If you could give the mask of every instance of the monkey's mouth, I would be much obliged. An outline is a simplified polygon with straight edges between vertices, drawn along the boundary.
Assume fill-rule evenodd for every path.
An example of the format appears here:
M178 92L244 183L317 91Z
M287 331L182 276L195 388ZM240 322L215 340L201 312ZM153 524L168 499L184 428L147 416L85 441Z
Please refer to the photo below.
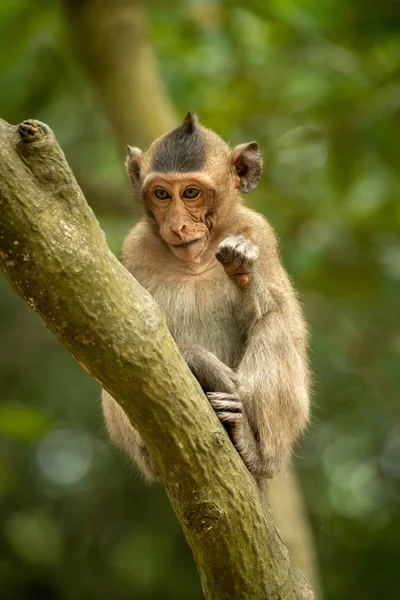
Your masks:
M185 242L181 244L171 244L169 245L175 248L184 248L190 246L203 239L203 237L201 237L194 240L188 241L190 242Z

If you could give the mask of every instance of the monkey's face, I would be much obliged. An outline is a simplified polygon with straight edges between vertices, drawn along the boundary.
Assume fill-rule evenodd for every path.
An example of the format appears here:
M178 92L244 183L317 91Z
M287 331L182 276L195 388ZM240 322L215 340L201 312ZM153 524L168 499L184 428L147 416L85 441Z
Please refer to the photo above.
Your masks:
M153 173L144 181L143 194L147 207L151 212L158 225L161 238L178 258L187 262L194 262L199 261L208 244L212 222L211 214L214 201L215 191L212 180L207 175L184 173Z
M218 230L218 222L223 222L235 210L239 192L248 193L258 185L261 174L262 160L255 142L239 145L232 150L218 135L202 126L194 113L189 112L181 126L155 140L145 152L135 147L128 146L126 166L135 192L147 217L155 219L162 239L177 257L188 262L200 262L201 257L207 247L212 228L215 234Z

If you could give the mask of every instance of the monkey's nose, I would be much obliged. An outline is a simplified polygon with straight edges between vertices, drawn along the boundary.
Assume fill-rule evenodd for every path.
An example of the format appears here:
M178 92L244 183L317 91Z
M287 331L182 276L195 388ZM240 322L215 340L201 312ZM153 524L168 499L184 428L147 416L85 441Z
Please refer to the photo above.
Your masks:
M179 222L181 223L174 223L170 225L170 228L172 232L180 236L184 233L185 233L186 228L186 224L183 222Z

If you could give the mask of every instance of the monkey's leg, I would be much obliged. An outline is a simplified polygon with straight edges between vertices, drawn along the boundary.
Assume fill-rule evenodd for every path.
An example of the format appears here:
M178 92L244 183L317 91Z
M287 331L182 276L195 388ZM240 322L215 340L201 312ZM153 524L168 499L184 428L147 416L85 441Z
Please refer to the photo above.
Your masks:
M137 430L133 427L124 411L109 393L104 390L102 392L102 404L103 412L109 434L116 445L126 452L139 468L149 482L158 476L157 468L148 451L145 444Z

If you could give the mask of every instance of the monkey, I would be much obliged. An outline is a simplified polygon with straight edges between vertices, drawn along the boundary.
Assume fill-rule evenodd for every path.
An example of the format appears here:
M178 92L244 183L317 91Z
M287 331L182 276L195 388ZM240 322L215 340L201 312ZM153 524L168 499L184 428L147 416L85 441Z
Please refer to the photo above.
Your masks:
M309 417L310 375L308 363L308 330L298 296L282 263L276 234L267 219L244 205L241 194L252 192L261 179L262 159L256 142L244 143L232 149L219 135L203 126L194 112L189 112L180 126L156 139L146 151L128 146L126 168L135 194L138 199L142 217L125 238L122 247L122 262L139 283L150 292L164 313L168 327L189 367L199 383L247 468L260 486L264 480L274 478L289 464L294 444L307 425ZM133 427L122 409L104 389L102 395L103 412L111 438L126 451L149 481L158 477L157 468L138 432Z

